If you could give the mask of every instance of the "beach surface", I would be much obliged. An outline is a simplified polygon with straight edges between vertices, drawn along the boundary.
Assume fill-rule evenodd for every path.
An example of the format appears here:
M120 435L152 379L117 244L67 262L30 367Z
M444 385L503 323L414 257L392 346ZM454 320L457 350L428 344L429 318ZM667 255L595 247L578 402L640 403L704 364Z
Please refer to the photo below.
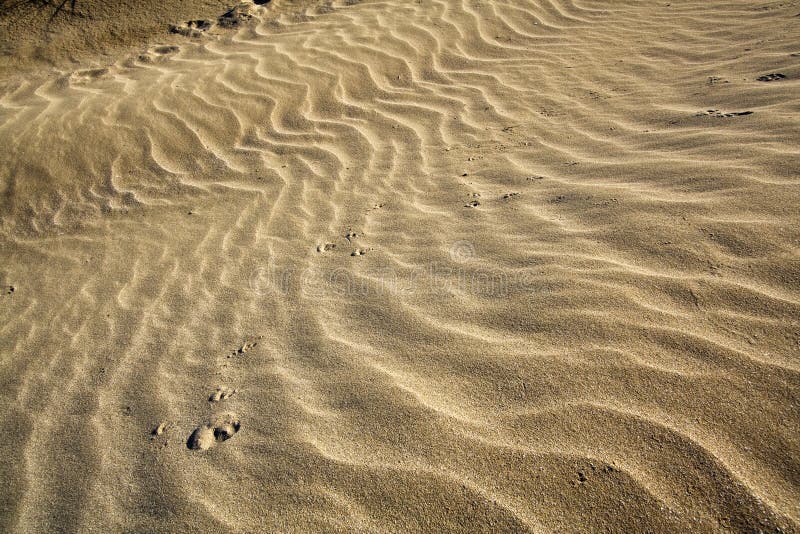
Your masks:
M644 2L637 0L282 0L236 5L217 0L117 2L0 1L0 481L0 532L800 532L800 2L735 0Z

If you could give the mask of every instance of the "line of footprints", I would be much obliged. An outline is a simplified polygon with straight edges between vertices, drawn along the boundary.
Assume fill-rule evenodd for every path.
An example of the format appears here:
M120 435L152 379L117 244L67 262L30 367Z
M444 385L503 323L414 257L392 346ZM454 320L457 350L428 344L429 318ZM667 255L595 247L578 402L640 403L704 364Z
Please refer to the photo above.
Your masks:
M214 447L217 443L228 440L238 433L241 427L240 419L234 413L225 413L216 416L195 428L187 439L186 443L187 449L204 451ZM214 405L229 399L237 393L237 389L220 385L208 396L208 402ZM247 342L229 354L228 358L243 354L256 346L258 341ZM153 439L160 437L166 432L170 424L166 422L162 422L151 432Z
M346 240L348 245L353 246L355 245L357 238L364 237L351 229L343 236L343 240ZM316 248L317 253L323 253L333 251L337 248L337 243L333 242L327 242L320 244ZM366 255L371 250L368 248L353 248L349 255L354 257Z

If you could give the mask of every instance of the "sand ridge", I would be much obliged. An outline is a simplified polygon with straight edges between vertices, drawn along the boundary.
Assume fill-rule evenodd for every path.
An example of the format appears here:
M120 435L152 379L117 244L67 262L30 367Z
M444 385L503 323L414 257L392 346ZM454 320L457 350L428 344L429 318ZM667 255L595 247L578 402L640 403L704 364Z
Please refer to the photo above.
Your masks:
M798 403L800 334L798 53L794 35L798 2L534 0L335 1L300 5L275 0L262 6L246 5L241 23L226 25L209 15L170 18L178 29L114 57L5 77L0 86L0 331L3 443L2 531L158 532L369 531L797 531L800 518Z

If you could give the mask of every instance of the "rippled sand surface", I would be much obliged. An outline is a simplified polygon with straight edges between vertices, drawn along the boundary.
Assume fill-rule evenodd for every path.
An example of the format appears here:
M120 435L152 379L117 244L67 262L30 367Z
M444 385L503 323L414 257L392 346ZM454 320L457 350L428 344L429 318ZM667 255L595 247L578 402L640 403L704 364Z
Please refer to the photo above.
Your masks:
M242 9L242 22L126 54L111 63L9 76L0 81L0 457L0 532L667 531L797 532L800 527L800 80L799 2L532 0L335 1L299 10L278 1Z

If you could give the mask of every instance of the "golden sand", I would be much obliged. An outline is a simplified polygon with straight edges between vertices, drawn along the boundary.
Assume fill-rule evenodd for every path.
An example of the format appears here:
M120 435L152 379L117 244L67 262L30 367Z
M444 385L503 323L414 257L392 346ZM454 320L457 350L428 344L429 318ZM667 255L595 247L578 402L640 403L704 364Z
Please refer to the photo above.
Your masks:
M800 527L800 50L797 1L404 0L246 3L226 18L224 2L77 3L4 2L0 22L0 366L0 532L636 532L797 532Z

